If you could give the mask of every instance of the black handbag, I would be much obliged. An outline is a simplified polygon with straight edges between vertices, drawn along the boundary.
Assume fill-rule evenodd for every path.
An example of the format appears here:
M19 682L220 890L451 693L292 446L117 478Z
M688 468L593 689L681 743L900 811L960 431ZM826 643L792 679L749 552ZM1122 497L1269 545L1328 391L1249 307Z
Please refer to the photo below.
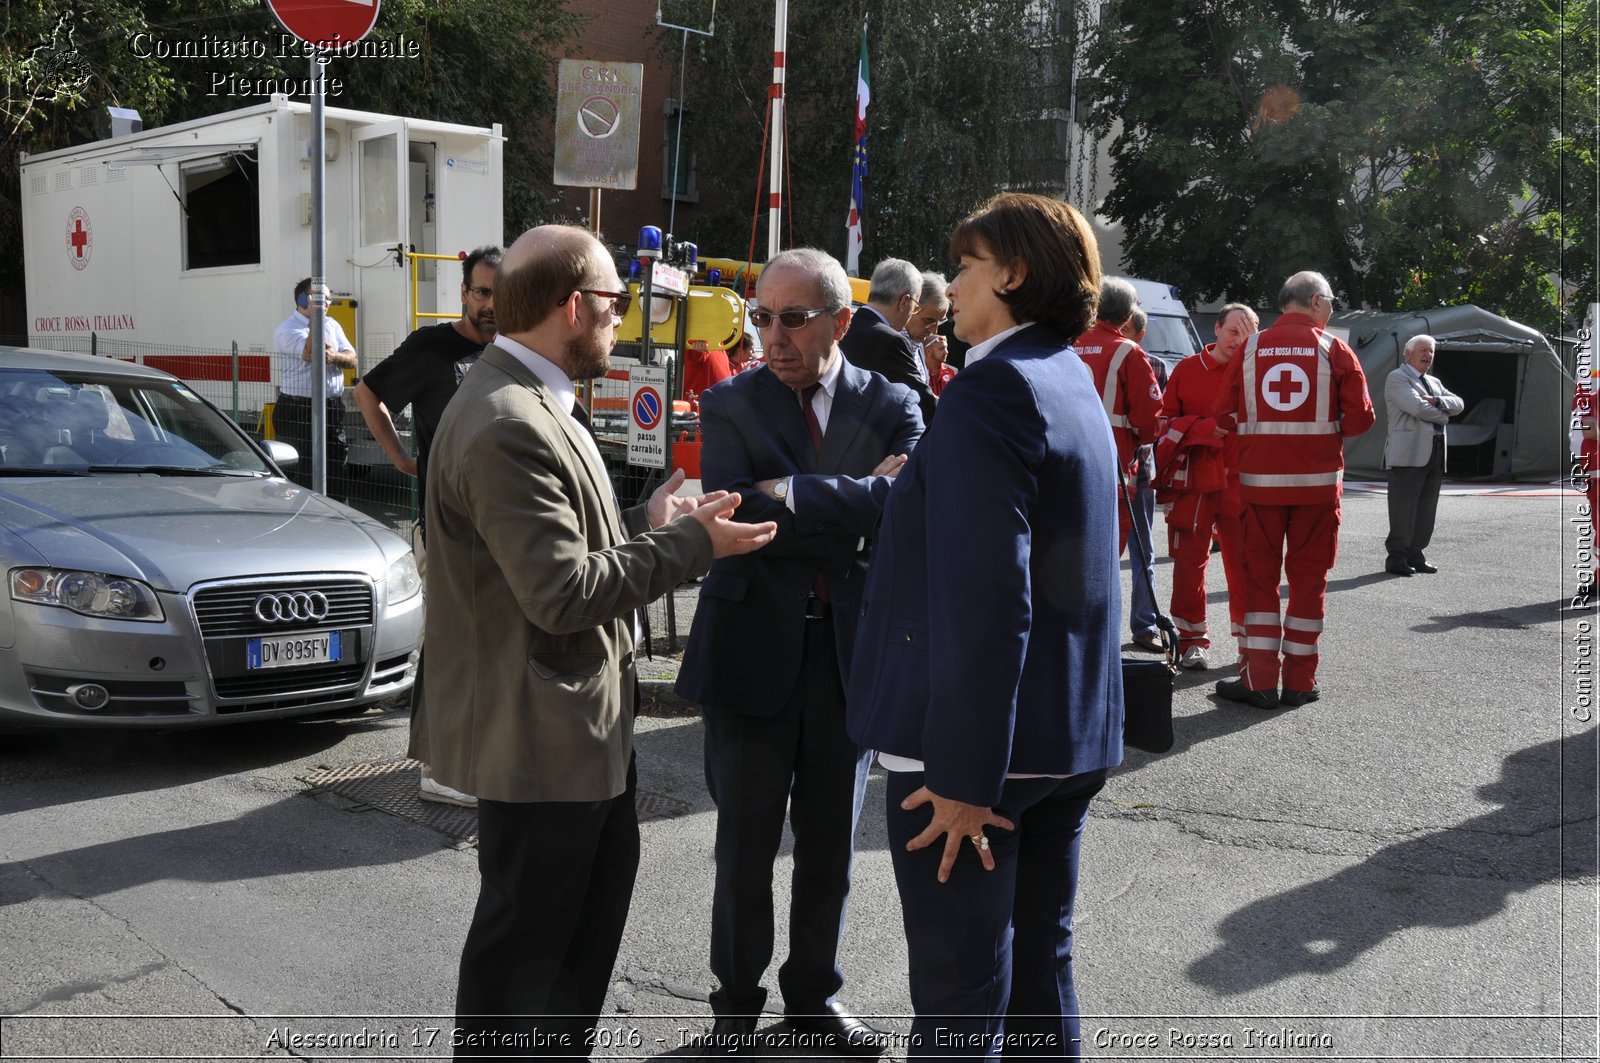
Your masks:
M1123 658L1122 663L1125 713L1124 740L1126 745L1151 753L1165 753L1171 749L1175 742L1172 719L1172 702L1176 664L1177 635L1173 623L1156 605L1156 621L1165 650L1163 658L1154 660ZM1142 553L1147 552L1133 508L1131 495L1118 459L1118 478L1122 496L1130 516L1131 532ZM1148 582L1151 575L1134 554L1132 567ZM1154 586L1151 582L1151 598L1155 601Z

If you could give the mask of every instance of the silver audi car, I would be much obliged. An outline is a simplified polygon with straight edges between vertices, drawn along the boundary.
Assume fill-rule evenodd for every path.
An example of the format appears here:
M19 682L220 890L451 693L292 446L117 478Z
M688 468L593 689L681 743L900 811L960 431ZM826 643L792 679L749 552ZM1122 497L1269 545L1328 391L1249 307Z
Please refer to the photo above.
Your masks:
M7 586L0 598L0 725L160 727L211 724L355 709L411 688L423 620L422 584L409 543L376 520L287 481L266 450L184 383L165 373L112 359L0 347L0 564ZM279 460L288 461L293 449L268 443Z

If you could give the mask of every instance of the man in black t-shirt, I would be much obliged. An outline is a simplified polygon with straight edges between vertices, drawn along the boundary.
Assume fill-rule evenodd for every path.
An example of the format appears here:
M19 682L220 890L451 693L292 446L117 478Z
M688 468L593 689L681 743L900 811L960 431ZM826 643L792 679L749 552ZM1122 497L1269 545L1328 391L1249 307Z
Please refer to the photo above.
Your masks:
M442 414L465 374L497 332L493 304L495 275L502 257L501 247L483 246L463 258L462 315L457 320L419 328L359 381L353 393L370 432L397 469L418 479L419 534L425 543L425 529L421 522L428 456ZM471 807L476 805L476 798L436 782L426 766L422 766L419 795L422 800ZM416 459L407 453L395 429L392 415L411 405L417 445ZM422 690L421 659L411 705L416 713ZM422 543L418 543L419 569L423 555Z
M423 502L428 456L433 436L445 407L468 369L496 334L493 300L494 276L503 253L499 247L485 246L476 249L463 259L462 316L456 320L418 328L356 385L354 396L370 431L396 469L418 479L419 516L425 509ZM416 459L407 453L395 429L392 416L411 405L417 445Z

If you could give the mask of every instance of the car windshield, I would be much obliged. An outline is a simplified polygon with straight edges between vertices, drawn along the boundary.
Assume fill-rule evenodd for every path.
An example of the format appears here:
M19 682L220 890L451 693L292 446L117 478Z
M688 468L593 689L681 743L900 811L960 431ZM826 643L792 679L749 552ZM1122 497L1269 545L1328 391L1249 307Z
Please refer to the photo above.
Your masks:
M275 474L238 428L181 382L156 379L145 380L90 372L0 368L0 475L83 475L91 473L134 473L153 470L192 475Z
M1146 334L1141 346L1151 355L1169 355L1172 362L1198 352L1201 348L1198 335L1191 321L1186 317L1153 314L1149 317Z

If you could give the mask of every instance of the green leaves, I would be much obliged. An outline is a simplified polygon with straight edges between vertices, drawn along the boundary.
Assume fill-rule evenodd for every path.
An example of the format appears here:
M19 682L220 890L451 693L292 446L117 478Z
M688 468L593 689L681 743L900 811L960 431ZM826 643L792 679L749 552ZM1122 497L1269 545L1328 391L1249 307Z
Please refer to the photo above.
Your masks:
M1351 303L1385 309L1472 301L1551 331L1559 328L1564 307L1595 299L1595 1L1559 5L1541 0L1354 0L1338 3L1267 3L1260 0L1179 0L1159 7L1123 0L1108 6L1103 31L1087 57L1100 86L1093 125L1110 143L1114 184L1103 209L1126 228L1125 250L1135 273L1171 280L1202 301L1226 297L1270 305L1283 278L1299 269L1321 269Z

